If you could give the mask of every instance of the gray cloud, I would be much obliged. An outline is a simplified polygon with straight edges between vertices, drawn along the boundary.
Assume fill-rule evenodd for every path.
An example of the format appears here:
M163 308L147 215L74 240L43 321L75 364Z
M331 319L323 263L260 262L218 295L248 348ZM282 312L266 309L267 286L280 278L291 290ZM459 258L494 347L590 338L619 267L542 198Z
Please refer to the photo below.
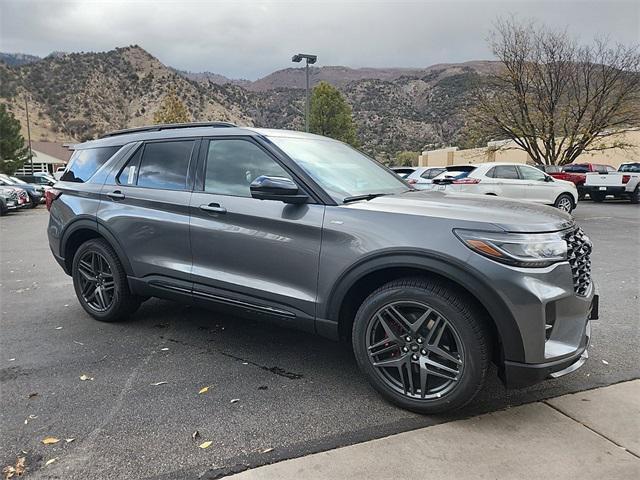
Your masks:
M264 1L144 0L61 1L3 0L0 9L0 50L45 55L53 51L101 51L137 43L168 65L194 71L211 71L232 77L257 78L277 69L291 66L290 57L294 52L318 53L321 65L336 65L384 67L419 67L439 63L492 58L484 41L496 16L514 13L523 18L532 18L558 28L567 27L572 34L587 42L596 35L609 35L612 40L628 44L640 42L640 2L634 1L512 1L508 2L458 1L421 2L417 1Z

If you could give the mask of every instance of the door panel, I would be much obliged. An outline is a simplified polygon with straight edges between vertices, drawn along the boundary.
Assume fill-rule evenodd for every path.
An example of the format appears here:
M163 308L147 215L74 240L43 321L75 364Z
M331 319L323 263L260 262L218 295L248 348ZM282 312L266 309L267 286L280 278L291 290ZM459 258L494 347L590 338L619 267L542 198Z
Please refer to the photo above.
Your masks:
M524 190L525 198L530 201L538 203L551 204L555 201L556 183L544 181L547 175L538 169L533 167L523 165L518 167L521 176L526 184L526 188Z
M258 200L251 197L249 184L261 174L294 178L277 160L255 143L247 139L235 138L204 141L198 175L202 178L201 191L194 192L191 199L191 241L194 262L192 272L195 289L216 296L225 296L257 305L273 307L292 313L299 317L314 317L316 297L318 267L324 206L315 204L288 204L274 200Z
M191 194L189 167L191 158L197 150L198 141L190 140L149 142L141 147L128 159L123 167L109 177L102 188L99 218L104 228L108 229L119 242L130 263L135 277L141 278L162 277L178 280L184 286L186 281L190 287L192 262L189 232L189 209ZM138 184L152 184L149 189Z

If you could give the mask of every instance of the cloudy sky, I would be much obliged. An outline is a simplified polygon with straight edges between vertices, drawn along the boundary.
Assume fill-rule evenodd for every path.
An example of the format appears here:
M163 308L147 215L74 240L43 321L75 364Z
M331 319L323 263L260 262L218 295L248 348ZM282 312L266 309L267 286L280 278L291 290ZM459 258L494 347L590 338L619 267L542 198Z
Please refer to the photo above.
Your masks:
M326 0L322 1L166 0L88 0L68 1L46 0L0 0L0 51L29 53L43 56L53 51L104 51L119 46L138 44L167 64L182 69L194 71L211 71L235 78L255 79L281 68L289 67L291 55L300 51L318 54L320 65L337 65L381 67L422 67L438 63L492 58L485 41L493 20L500 15L514 14L522 18L531 18L558 28L565 28L586 42L596 35L609 35L612 40L624 43L640 43L640 1L527 1L513 0L506 2L471 1L394 1Z

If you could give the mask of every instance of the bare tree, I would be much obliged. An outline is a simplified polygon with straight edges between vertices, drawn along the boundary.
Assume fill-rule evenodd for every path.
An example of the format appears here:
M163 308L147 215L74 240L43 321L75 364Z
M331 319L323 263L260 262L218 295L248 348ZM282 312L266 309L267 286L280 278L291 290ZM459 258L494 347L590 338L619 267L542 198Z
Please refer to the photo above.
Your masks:
M640 55L637 46L612 45L607 39L598 39L589 45L580 45L563 31L554 31L533 23L520 23L513 17L497 21L489 40L493 53L502 62L502 68L492 75L479 93L477 104L470 109L468 127L474 130L468 137L480 139L497 135L511 140L537 163L562 165L573 162L581 153L612 148L626 148L631 147L620 140L623 132L640 126Z

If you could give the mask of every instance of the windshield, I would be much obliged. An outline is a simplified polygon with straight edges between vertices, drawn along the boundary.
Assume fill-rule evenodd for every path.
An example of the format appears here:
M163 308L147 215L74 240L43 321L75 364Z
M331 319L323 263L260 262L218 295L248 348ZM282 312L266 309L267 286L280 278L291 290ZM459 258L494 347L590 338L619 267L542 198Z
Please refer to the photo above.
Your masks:
M588 173L589 169L588 165L582 164L575 164L573 165L568 165L562 168L564 172L575 173Z
M312 138L269 137L271 141L279 147L313 178L336 202L341 203L348 197L370 194L395 194L409 190L408 186L396 175L387 170L376 162L358 151L338 141Z
M619 172L621 172L640 173L640 163L631 163L629 164L620 165Z

